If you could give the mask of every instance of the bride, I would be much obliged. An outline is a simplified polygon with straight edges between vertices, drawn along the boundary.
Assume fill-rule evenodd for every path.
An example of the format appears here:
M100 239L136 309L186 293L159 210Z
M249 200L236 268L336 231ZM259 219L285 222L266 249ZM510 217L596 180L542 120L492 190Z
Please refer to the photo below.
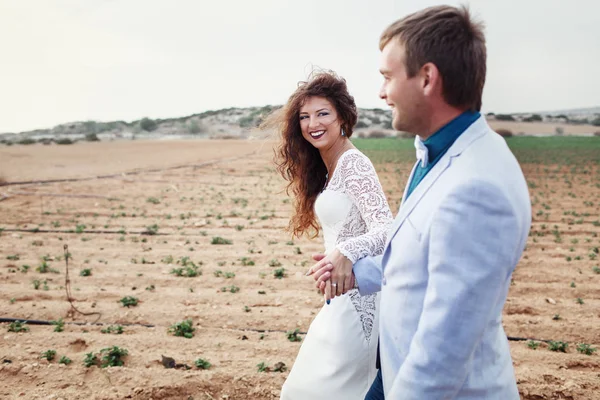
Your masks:
M278 128L282 140L277 152L278 170L287 181L295 200L295 211L290 222L290 231L296 236L319 233L319 223L322 228L326 253L333 264L352 263L366 256L380 255L383 251L388 229L392 221L392 214L372 163L365 155L355 148L349 139L357 120L357 112L354 99L348 92L345 80L332 72L318 72L302 83L291 96L278 117ZM325 289L346 295L333 299L330 304L325 304L312 322L281 393L281 400L304 400L363 399L376 375L375 361L378 337L378 295L361 296L353 286L352 277L332 277Z

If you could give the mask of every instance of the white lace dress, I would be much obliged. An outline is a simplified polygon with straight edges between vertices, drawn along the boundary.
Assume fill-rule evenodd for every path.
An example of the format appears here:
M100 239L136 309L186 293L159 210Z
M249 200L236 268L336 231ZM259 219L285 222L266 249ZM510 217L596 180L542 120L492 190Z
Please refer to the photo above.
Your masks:
M333 400L337 399L352 400L363 400L377 372L375 367L378 333L378 295L360 296L357 290L353 289L344 295L333 299L329 305L325 304L310 325L292 369L282 389L281 400ZM326 254L337 248L353 262L366 256L378 255L383 252L389 228L392 222L392 214L374 168L369 159L358 150L352 149L342 154L332 175L329 185L319 196L315 204L315 210L323 231Z

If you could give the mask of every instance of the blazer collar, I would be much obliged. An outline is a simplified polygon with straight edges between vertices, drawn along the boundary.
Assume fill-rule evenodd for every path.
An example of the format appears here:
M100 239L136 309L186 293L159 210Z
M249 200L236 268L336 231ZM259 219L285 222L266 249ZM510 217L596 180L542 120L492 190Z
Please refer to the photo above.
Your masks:
M459 136L453 144L437 163L433 167L414 190L408 199L406 199L407 189L409 185L407 184L404 192L402 202L388 238L388 243L395 234L410 213L441 175L450 165L452 158L457 157L475 141L489 131L490 129L485 119L485 117L481 116ZM412 169L408 183L411 180L417 164Z

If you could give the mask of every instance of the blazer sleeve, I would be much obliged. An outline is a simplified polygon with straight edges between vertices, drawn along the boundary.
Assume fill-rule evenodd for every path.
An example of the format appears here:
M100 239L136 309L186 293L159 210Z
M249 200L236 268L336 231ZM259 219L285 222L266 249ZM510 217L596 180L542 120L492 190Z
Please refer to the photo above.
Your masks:
M500 188L486 182L469 181L457 187L449 193L433 216L429 231L428 269L429 277L421 316L406 358L390 386L391 390L385 398L420 399L454 399L471 371L472 356L481 342L486 326L503 300L514 268L522 253L522 232L526 225Z
M382 255L372 257L366 257L359 260L353 265L353 270L358 288L360 294L363 296L381 291L382 273Z

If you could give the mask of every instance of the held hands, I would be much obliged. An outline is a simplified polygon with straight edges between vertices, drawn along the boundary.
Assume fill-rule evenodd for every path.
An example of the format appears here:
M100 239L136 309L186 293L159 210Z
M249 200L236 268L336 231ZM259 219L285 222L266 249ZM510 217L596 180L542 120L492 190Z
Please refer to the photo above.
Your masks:
M329 302L333 297L340 296L344 294L354 287L355 281L354 275L352 269L353 265L351 261L346 257L336 248L332 253L326 256L322 254L314 254L313 259L318 262L310 268L306 275L312 275L316 282L316 286L324 295L325 300Z

